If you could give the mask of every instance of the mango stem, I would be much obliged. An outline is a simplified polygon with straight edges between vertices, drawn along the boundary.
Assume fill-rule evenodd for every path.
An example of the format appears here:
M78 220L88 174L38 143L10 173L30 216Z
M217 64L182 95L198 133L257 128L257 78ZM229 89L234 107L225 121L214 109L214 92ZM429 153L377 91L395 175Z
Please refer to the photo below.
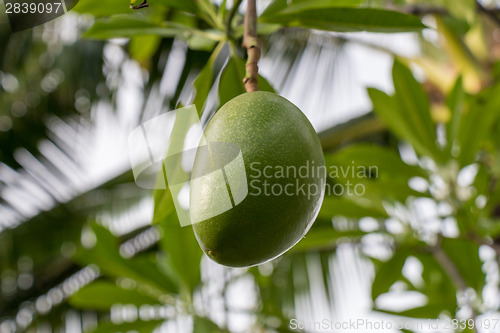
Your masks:
M247 0L247 9L245 14L244 29L243 46L247 51L248 58L245 67L246 72L243 81L247 92L258 91L258 65L257 65L261 55L261 46L257 38L257 25L256 2L255 0Z

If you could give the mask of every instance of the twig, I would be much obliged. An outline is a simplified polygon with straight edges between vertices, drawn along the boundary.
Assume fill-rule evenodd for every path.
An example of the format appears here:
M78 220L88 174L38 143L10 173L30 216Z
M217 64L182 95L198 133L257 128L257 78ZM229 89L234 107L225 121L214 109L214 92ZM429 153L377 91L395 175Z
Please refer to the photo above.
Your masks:
M251 92L258 91L258 68L257 64L261 55L261 47L257 38L257 25L256 2L255 0L247 0L247 9L245 15L244 30L243 47L246 48L248 57L247 62L245 67L246 71L245 78L244 77L245 88L247 92Z

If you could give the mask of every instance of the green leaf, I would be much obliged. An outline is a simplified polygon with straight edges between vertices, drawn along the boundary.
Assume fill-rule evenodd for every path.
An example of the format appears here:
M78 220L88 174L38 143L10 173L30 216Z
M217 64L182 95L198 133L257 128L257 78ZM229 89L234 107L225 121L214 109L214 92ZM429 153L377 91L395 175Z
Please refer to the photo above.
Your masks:
M277 31L281 28L281 25L277 24L266 23L264 22L259 22L258 24L257 31L258 35L268 35L273 33ZM242 36L244 32L244 30L243 28L241 34L242 35L238 34L238 37Z
M172 12L174 13L169 13L169 17L168 21L177 23L193 28L198 28L198 27L200 23L197 17L191 14L185 12L177 11ZM164 16L162 16L160 21L164 20Z
M130 8L130 1L114 0L80 0L74 9L76 12L90 14L96 17L101 17L124 13L134 13L135 11ZM180 10L188 13L195 14L199 12L195 0L147 0L151 8L141 9L142 13L146 12L152 8L153 8L157 11L160 9L167 8ZM138 0L137 0L132 3L134 4L138 4Z
M405 263L409 255L409 252L402 250L397 250L394 254L388 261L381 263L377 270L374 280L372 284L372 291L371 293L373 301L380 295L388 292L391 286L402 277L402 270Z
M154 257L144 256L144 255L126 259L120 255L118 247L119 243L117 238L111 234L109 230L102 226L93 223L92 230L96 237L96 243L93 248L89 249L82 248L77 251L74 259L81 264L96 264L100 269L102 273L111 277L127 277L132 279L139 283L146 284L155 289L163 293L177 293L177 287L171 278L160 271Z
M214 3L210 0L195 0L199 9L198 15L202 18L211 26L220 30L224 29L223 21L217 14L217 9Z
M435 127L432 121L428 99L421 85L416 81L408 68L396 60L393 69L393 75L395 90L395 96L391 97L381 91L371 88L367 90L374 106L375 111L393 132L401 138L408 141L418 153L431 157L437 162L442 161L443 157L439 149L436 145L436 138Z
M194 14L198 13L199 9L197 5L195 0L148 0L148 2L151 6L160 5L170 8L176 9L190 13Z
M219 105L223 105L235 97L246 92L243 80L245 76L245 61L237 56L232 56L229 60L221 75L219 86ZM264 91L274 92L273 88L266 79L259 74L258 79L259 90Z
M97 39L105 39L123 37L131 37L145 35L154 35L164 37L173 37L177 36L186 38L191 35L193 29L178 23L170 22L163 22L157 23L146 17L135 15L116 15L106 19L98 20L83 36L88 38Z
M132 13L135 11L128 6L130 6L129 1L117 0L80 0L73 9L75 11L81 14L90 14L96 17L101 17L108 16L125 13Z
M244 60L238 57L233 55L229 59L221 74L218 90L219 94L219 105L223 106L226 102L240 94L245 92L243 80L245 73L245 68ZM219 74L214 66L217 58L226 44L221 42L214 50L208 61L199 74L194 83L194 87L196 92L194 102L199 114L201 114L207 98ZM259 75L258 82L260 90L265 91L274 92L274 90L266 79Z
M167 269L175 273L184 296L190 298L194 289L200 283L200 262L202 254L201 250L196 240L191 226L181 227L172 197L172 193L169 188L166 189L158 189L155 193L155 204L154 221L162 230L162 237L160 241L160 246L166 255ZM180 179L180 174L189 179L187 172L183 170L181 162L182 154L172 154L179 147L183 147L186 135L192 123L181 117L184 114L177 114L174 125L168 152L166 156L172 156L178 159L176 163L172 161L171 179ZM162 219L157 217L162 215ZM179 212L180 215L185 212Z
M219 103L221 106L230 100L246 91L244 86L243 79L245 75L244 62L241 58L233 56L229 58L228 62L223 71L221 75L219 87Z
M349 197L345 196L346 197L325 197L320 211L318 215L319 218L327 218L331 219L335 216L343 216L349 218L359 218L366 217L383 218L388 216L382 206L371 206L370 202L353 200Z
M444 309L443 310L442 304L439 303L435 304L428 304L424 306L413 308L406 310L398 312L399 311L391 311L380 309L374 309L377 311L386 313L405 317L425 319L432 318L436 318L442 313Z
M443 238L441 246L444 251L453 263L457 270L468 286L473 288L480 293L485 283L485 275L482 269L482 263L479 257L479 246L471 240L463 239Z
M200 283L200 263L202 252L195 238L191 225L182 227L177 214L187 214L183 211L176 212L170 188L165 189L160 189L156 190L154 195L155 201L154 221L162 231L162 237L160 240L160 246L166 256L165 268L171 275L175 276L181 290L183 297L190 301L194 288ZM184 146L184 141L191 124L181 117L182 114L177 114L172 133L169 151L167 155L178 159L177 163L171 161L172 165L171 176L170 180L175 179L179 179L178 175L188 176L187 172L182 169L181 161L182 155L178 154L173 155L171 151Z
M132 304L138 306L145 304L153 305L154 304L159 304L159 301L155 298L144 295L135 290L130 290L119 287L115 284L109 282L97 281L82 288L78 292L71 296L69 300L71 305L79 308L106 311L116 304Z
M462 77L459 77L447 98L446 103L451 113L450 121L446 125L447 149L451 156L453 145L458 135L458 130L460 122L464 109L464 102L465 92L463 86L463 82Z
M396 12L379 9L367 8L314 8L297 11L288 12L288 10L281 11L268 16L261 17L262 22L282 24L293 27L301 27L332 31L346 32L355 31L365 31L390 33L395 32L420 31L425 27L417 17Z
M223 0L219 7L218 12L218 18L221 20L225 20L228 12L228 9L227 0Z
M258 291L261 296L261 307L259 312L264 318L273 317L281 319L281 326L275 330L278 332L286 332L288 325L290 313L285 314L289 309L293 309L294 305L294 295L298 294L294 284L294 273L293 263L297 257L301 258L304 257L304 253L297 253L293 255L285 255L272 262L273 271L270 275L262 273L258 266L251 267L247 270L254 277ZM297 273L295 277L299 277ZM283 290L287 291L285 294Z
M246 92L243 81L245 74L245 63L243 59L233 55L228 61L221 75L219 86L219 105L221 106L230 100L239 95ZM263 91L274 92L274 90L267 80L259 74L258 79L259 90Z
M161 41L161 37L154 35L149 35L147 36L136 36L131 38L129 45L129 52L132 57L140 63L144 63L148 61L154 54L157 50L159 46Z
M461 118L458 131L458 139L457 141L460 151L458 158L461 166L464 166L474 162L477 153L481 146L490 136L495 135L495 130L494 125L500 114L500 83L481 93L471 104L468 110Z
M330 174L334 171L334 175L347 178L365 178L370 177L384 181L390 182L396 179L406 181L414 177L426 177L425 171L419 167L406 164L394 150L379 145L363 143L349 146L341 150L334 154L328 154L325 156L326 164L329 168ZM341 166L346 166L344 170L335 167ZM352 172L355 172L354 177L352 177ZM347 166L353 166L348 170ZM358 171L363 173L358 175ZM370 173L367 176L366 172Z
M407 329L403 329L403 328L399 330L403 333L414 333L414 331L411 331Z
M258 86L260 91L265 91L275 93L277 92L275 90L268 80L259 74L258 77Z
M175 208L170 191L164 190L156 190L154 193L154 211L152 224L156 225L163 221L168 219L171 214L175 214Z
M197 242L191 227L181 227L176 215L172 214L168 219L160 223L164 234L160 242L161 247L167 254L167 262L169 266L176 274L180 279L185 291L191 294L194 289L200 282L200 264L202 252Z
M440 157L438 149L436 146L436 133L435 126L431 118L429 101L422 86L413 76L410 70L400 62L395 60L393 68L393 77L395 89L395 97L401 113L405 120L412 129L422 145L424 146L426 154L427 155L439 161Z
M361 4L364 0L290 0L275 0L270 4L262 14L261 17L267 17L275 15L280 12L286 11L287 12L294 12L303 10L307 9L311 9L335 7L355 7Z
M260 35L269 35L277 31L282 28L280 24L276 24L261 22L259 22L258 25L257 30L257 34ZM236 39L242 38L244 33L244 27L243 25L239 25L234 28L233 33L233 37Z
M452 14L458 18L463 19L470 22L470 21L474 20L475 13L476 9L476 2L473 0L441 0L443 4Z
M225 43L220 42L217 46L208 60L206 64L203 68L194 82L195 95L193 103L194 103L197 109L199 115L201 115L203 111L206 100L213 86L218 74L215 69L215 65L216 61L224 47Z
M372 209L381 213L385 211L382 204L383 200L396 200L404 203L409 196L428 196L428 194L415 191L409 187L408 182L412 177L426 177L425 172L418 167L405 164L395 152L381 146L366 144L358 144L346 148L334 154L325 155L328 180L326 187L326 194L333 196L342 196L359 206Z
M401 138L408 141L418 152L426 151L425 147L421 143L418 137L401 113L394 97L387 95L386 93L374 88L368 88L368 93L373 105L375 113L379 116L390 129L394 133Z
M188 47L193 50L208 51L212 51L217 43L217 39L207 37L206 35L202 34L196 34L196 33L187 39L187 41Z
M434 318L436 318L438 314L444 311L448 311L453 317L457 308L456 289L451 279L441 265L436 259L432 253L428 252L429 253L414 251L411 253L422 263L423 267L422 278L424 282L423 286L418 288L418 291L427 296L428 302L426 305L435 309Z
M131 332L152 333L160 324L164 322L164 320L160 320L142 321L138 320L138 321L122 323L123 324L114 324L110 322L99 323L98 327L89 333L115 333L122 332L124 333Z
M193 332L200 333L221 333L228 332L227 330L223 330L217 325L209 319L203 317L195 316L194 319L193 328Z
M331 226L313 227L311 229L290 251L290 253L315 251L328 249L333 250L338 241L342 239L358 239L367 234L365 232L358 230L352 230L340 231Z

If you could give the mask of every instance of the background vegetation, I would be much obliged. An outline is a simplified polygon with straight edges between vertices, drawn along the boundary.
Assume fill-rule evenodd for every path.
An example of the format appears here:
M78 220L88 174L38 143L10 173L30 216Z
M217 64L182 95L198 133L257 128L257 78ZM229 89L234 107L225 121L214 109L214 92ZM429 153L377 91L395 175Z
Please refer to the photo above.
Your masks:
M302 76L292 69L307 61L310 69L321 65L319 55L342 60L339 51L353 44L395 57L392 69L393 89L366 88L373 107L341 124L324 123L320 135L328 167L377 167L377 177L353 177L349 173L328 179L329 184L362 184L366 190L362 196L327 195L318 218L307 237L281 258L251 269L231 269L218 266L203 257L190 228L180 228L168 191L149 192L135 187L126 157L119 154L131 129L163 111L194 102L204 122L226 101L243 92L242 10L241 1L149 0L149 7L134 11L122 0L81 0L71 13L40 27L12 34L5 15L0 16L0 271L1 283L0 332L84 332L171 331L176 332L291 331L290 318L305 322L367 318L402 323L432 318L465 320L451 323L448 331L498 332L500 228L498 223L500 194L500 161L498 132L500 124L499 44L500 5L493 1L358 0L260 1L259 32L263 45L263 67L272 60L279 68L275 77L260 78L260 89L279 92L294 81L305 100L324 99L333 80L322 82L323 89L311 91L316 77ZM391 49L378 42L380 35L349 33L359 31L388 34L387 39L397 38L391 33L410 32L419 49L416 56L406 54L407 42ZM311 117L337 112L334 103L304 110ZM327 78L335 76L337 67L323 66ZM363 302L363 291L372 293L369 302Z

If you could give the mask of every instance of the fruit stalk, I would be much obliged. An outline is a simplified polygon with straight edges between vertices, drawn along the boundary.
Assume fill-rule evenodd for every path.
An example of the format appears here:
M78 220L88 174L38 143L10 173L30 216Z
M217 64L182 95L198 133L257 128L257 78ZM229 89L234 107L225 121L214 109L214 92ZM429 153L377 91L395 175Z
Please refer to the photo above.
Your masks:
M261 47L257 38L257 25L256 2L255 0L248 0L246 14L245 12L244 31L243 46L247 51L248 58L245 67L246 72L244 78L245 88L247 92L251 92L258 91L258 65L257 65L261 55Z

